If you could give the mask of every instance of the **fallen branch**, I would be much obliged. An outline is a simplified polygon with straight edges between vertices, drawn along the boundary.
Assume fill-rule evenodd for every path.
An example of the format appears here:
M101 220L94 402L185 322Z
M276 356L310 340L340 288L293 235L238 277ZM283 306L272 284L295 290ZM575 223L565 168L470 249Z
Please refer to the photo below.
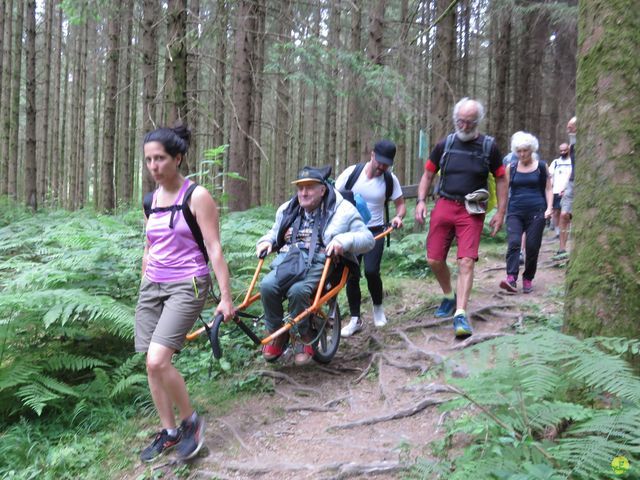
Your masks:
M353 382L355 384L359 383L369 372L373 364L379 355L378 353L374 353L371 357L369 362L367 366L362 372Z
M348 429L366 425L371 425L408 417L415 415L426 409L427 407L443 403L445 400L426 397L419 402L409 407L387 415L367 418L356 421L334 426L327 428L327 432L335 430Z

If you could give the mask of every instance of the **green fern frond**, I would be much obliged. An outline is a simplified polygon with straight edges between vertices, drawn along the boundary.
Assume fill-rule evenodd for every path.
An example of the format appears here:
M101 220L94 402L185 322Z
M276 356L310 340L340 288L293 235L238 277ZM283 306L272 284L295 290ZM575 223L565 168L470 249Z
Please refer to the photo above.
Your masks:
M584 341L587 345L608 351L614 354L621 355L629 354L636 355L640 354L640 340L616 337L592 337Z
M112 390L109 395L110 398L116 397L134 385L147 385L147 376L144 374L134 374L127 377L123 378L115 384Z
M39 365L35 365L31 363L21 362L19 361L12 364L9 364L0 368L0 392L4 390L13 388L19 385L28 383L35 377L40 374L42 367Z
M49 372L65 370L78 371L96 367L107 367L108 363L95 358L61 352L51 357L46 361L45 370Z
M16 396L21 400L23 405L31 409L39 416L43 413L42 412L46 405L52 401L60 398L60 396L43 385L39 383L33 383L22 387L16 392Z
M531 427L539 432L543 432L546 428L560 425L563 421L581 422L590 419L593 415L593 410L578 404L558 401L550 402L544 402L528 406L527 410L527 414Z

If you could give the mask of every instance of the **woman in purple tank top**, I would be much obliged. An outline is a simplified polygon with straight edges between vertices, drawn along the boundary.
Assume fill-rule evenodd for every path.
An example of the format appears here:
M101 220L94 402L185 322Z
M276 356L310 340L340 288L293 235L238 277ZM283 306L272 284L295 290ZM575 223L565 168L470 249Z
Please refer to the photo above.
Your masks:
M195 457L203 443L204 422L191 405L184 379L172 363L173 354L180 351L188 333L204 307L211 280L206 259L184 216L185 209L189 209L202 234L202 243L209 258L221 292L221 300L215 311L228 319L234 315L229 283L229 271L223 255L220 240L219 221L216 203L205 188L198 186L187 196L191 182L180 173L180 166L188 150L190 133L185 127L161 128L148 133L144 139L144 157L147 169L158 184L145 225L146 240L142 264L142 278L135 318L135 347L137 352L145 352L149 387L162 427L151 444L141 452L141 460L148 462L175 446L181 460ZM178 410L180 425L175 421L174 408Z

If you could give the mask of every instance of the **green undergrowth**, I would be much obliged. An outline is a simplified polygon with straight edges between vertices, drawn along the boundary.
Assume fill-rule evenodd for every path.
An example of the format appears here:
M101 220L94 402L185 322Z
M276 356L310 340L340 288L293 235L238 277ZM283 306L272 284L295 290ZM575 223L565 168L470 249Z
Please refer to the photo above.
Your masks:
M117 472L137 462L137 453L157 427L157 419L148 390L143 355L133 353L134 308L137 298L143 242L142 218L138 208L109 217L87 209L72 213L59 210L33 213L5 201L0 211L0 432L0 478L120 478ZM184 374L198 410L214 415L231 407L239 397L270 388L261 379L250 376L257 351L246 337L233 328L226 328L221 340L225 355L222 361L212 361L210 348L204 336L187 344L175 362ZM243 296L256 265L255 242L272 224L275 209L259 208L247 212L224 215L221 222L223 248L232 273L232 288L236 301ZM203 314L208 319L214 314L212 304Z
M470 477L492 479L587 479L640 478L637 466L640 456L640 379L625 358L629 354L637 354L640 349L640 341L621 338L595 338L580 340L557 331L552 323L539 322L523 333L490 341L467 350L457 359L469 367L469 376L465 378L447 378L448 383L458 389L457 394L442 408L453 413L446 425L446 438L432 444L432 453L437 460L419 459L406 478L443 479L465 479ZM611 462L618 456L625 456L633 467L622 476L613 472Z

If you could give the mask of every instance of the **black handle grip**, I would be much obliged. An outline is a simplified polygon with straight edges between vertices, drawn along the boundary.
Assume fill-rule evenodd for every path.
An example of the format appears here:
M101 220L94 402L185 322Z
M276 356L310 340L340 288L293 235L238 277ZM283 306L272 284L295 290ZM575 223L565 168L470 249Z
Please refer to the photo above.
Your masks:
M222 356L222 351L220 346L219 337L219 329L221 324L224 320L224 316L221 314L217 314L214 321L213 325L210 329L208 326L205 327L207 331L212 349L213 355L216 359L220 359Z

